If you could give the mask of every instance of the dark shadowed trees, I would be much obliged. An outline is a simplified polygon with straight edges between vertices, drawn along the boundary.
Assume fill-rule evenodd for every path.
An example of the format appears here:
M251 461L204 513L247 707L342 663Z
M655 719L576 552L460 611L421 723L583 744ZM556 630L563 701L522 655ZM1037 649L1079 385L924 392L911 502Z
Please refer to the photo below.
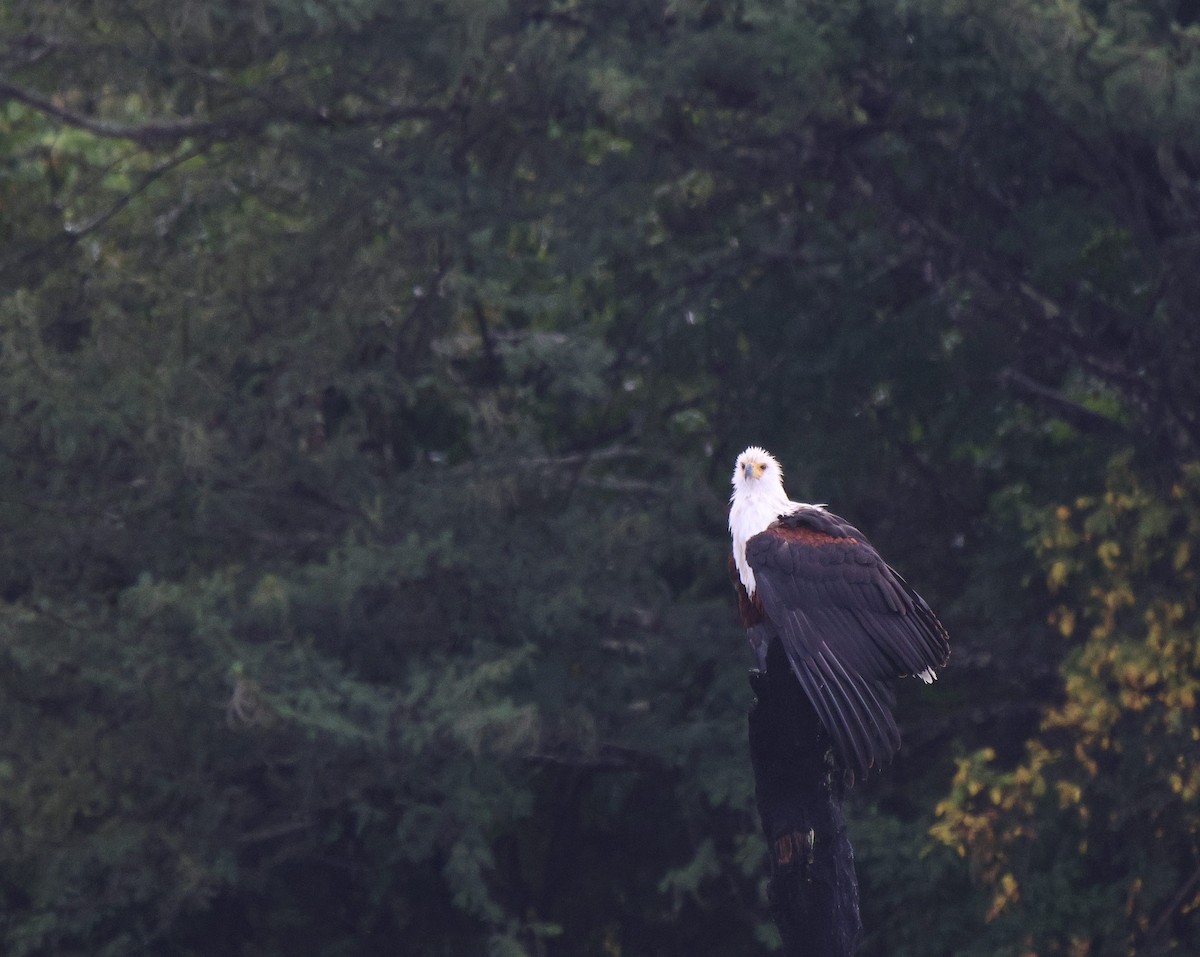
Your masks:
M1190 596L1196 423L1197 33L1192 4L916 2L691 3L56 2L0 3L0 729L0 939L11 954L357 953L637 954L766 953L774 944L746 745L747 664L725 577L727 475L735 452L753 440L777 452L799 497L830 503L870 534L946 619L956 648L945 682L901 694L905 747L889 773L851 793L846 810L859 859L866 955L1183 953L1197 947L1194 701L1197 671Z

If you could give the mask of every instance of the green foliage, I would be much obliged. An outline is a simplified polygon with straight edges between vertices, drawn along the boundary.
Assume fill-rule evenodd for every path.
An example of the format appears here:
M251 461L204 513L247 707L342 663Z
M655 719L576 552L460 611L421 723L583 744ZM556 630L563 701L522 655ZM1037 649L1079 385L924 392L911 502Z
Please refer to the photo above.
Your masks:
M1013 768L998 767L989 748L960 762L950 800L941 805L937 834L968 857L996 894L988 914L1014 928L1025 928L1032 951L1117 955L1194 937L1196 831L1200 773L1193 758L1200 735L1193 720L1200 680L1192 540L1200 526L1200 473L1189 465L1169 487L1156 489L1137 477L1126 454L1114 459L1104 493L1029 515L1036 547L1047 568L1047 585L1058 601L1049 621L1071 646L1062 663L1065 698L1047 709L1023 759Z
M1196 325L1196 30L1189 4L916 2L483 2L32 3L0 4L0 713L0 944L5 953L320 954L764 954L779 945L768 920L745 734L747 661L725 581L727 471L737 450L756 441L780 454L793 496L826 501L860 525L944 616L955 640L954 666L937 688L901 691L906 746L895 766L850 797L871 955L1101 954L1196 949L1191 545L1200 439Z

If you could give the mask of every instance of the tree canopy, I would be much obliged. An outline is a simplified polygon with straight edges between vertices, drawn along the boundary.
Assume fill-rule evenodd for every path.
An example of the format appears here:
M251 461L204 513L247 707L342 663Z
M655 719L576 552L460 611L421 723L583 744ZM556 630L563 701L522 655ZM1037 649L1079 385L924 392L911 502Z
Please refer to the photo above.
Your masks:
M849 796L869 957L1114 957L1200 950L1200 741L1194 715L1200 669L1195 540L1200 523L1200 127L1200 6L1190 0L909 0L451 0L398 4L381 0L2 0L0 36L0 943L14 957L69 954L759 955L774 949L746 743L747 657L727 579L725 505L733 456L753 441L781 458L792 496L827 503L860 527L942 616L955 643L951 666L937 687L900 689L905 746L893 767Z

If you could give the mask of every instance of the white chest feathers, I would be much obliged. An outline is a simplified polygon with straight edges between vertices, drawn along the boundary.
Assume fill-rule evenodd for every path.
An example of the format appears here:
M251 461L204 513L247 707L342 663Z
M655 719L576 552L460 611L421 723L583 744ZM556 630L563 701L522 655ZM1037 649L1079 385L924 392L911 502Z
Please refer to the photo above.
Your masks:
M754 594L756 587L754 574L746 559L746 545L749 539L763 531L781 515L792 513L800 504L790 501L779 487L753 491L740 490L735 494L731 503L729 518L733 556L740 580L750 595Z

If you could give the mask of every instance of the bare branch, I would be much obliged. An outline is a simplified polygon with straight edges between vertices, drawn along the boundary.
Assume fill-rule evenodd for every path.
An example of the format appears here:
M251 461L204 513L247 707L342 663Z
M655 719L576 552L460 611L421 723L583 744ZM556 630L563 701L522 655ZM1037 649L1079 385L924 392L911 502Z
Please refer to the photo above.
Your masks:
M37 63L52 53L67 49L71 46L67 42L57 38L35 34L27 34L22 36L13 38L0 50L0 61L6 64L27 67Z
M1146 935L1147 940L1153 942L1161 935L1174 915L1195 891L1200 882L1200 869L1196 869L1182 885Z
M286 837L299 832L311 829L317 823L313 817L305 817L299 819L266 826L238 835L235 839L237 843L242 845L255 844L273 840L282 837Z
M68 224L64 229L74 239L78 239L101 227L127 206L132 200L165 174L193 158L203 154L209 146L207 142L173 157L157 165L145 174L134 187L122 196L104 212L97 214L85 222L77 224Z
M998 378L1001 384L1020 397L1050 410L1054 415L1084 433L1102 433L1109 434L1126 431L1120 423L1071 400L1052 388L1037 382L1018 370L1008 367L1000 371Z
M0 79L0 96L20 102L36 110L74 127L104 138L129 140L147 148L177 142L188 137L204 137L210 139L225 139L257 131L270 119L264 115L250 115L220 119L204 120L193 118L151 121L139 124L114 123L71 110L40 94Z
M202 138L209 141L229 140L258 133L270 123L285 122L294 124L339 127L366 127L416 119L429 120L445 116L444 111L437 107L406 104L390 104L376 110L344 113L321 107L261 106L254 110L228 116L212 118L185 117L132 124L109 121L72 110L39 93L0 79L0 97L18 101L48 116L102 138L129 140L147 149L172 144L188 138Z
M670 767L660 756L650 752L614 744L601 745L597 753L590 754L568 750L534 752L526 755L525 760L530 764L542 766L555 766L594 771L639 771L658 772L669 771Z

